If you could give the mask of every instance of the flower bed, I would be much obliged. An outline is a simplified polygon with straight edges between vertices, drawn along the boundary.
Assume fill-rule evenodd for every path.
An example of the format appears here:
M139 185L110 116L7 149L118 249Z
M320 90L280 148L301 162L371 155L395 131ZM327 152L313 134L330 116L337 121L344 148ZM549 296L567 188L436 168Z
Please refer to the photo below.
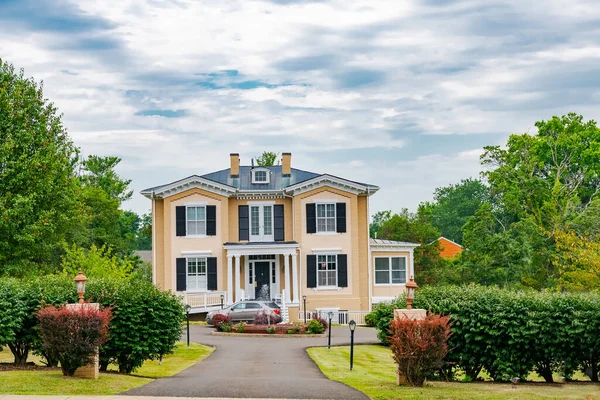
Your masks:
M270 327L274 328L274 331L269 332L269 325L246 325L243 333L253 333L257 334L261 333L265 334L269 333L276 334L290 334L306 334L306 326L302 325L290 324L278 324L276 325L270 325Z

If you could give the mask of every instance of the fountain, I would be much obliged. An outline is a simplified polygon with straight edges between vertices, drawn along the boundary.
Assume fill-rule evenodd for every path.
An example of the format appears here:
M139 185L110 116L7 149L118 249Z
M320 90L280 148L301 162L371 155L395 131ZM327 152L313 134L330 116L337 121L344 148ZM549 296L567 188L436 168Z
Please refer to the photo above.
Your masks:
M269 301L270 299L270 292L269 287L267 284L263 284L257 296L256 300L265 301Z

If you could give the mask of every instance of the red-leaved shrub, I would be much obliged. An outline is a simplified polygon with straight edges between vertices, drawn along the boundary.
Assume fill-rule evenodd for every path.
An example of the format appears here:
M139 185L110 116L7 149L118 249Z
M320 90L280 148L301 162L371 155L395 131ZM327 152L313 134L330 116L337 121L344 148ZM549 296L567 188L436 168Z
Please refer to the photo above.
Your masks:
M58 308L48 306L40 310L37 315L40 322L39 327L44 351L60 362L63 375L72 376L77 368L89 364L99 347L106 342L108 334L108 327L112 314L110 309L99 310L86 306L70 309L65 306Z
M423 386L426 377L443 367L444 359L448 352L447 342L451 335L449 316L429 315L424 320L398 319L392 321L388 337L394 360L398 365L398 369L412 386Z
M232 322L232 318L230 316L222 314L217 314L213 316L212 321L213 326L219 330L220 330L220 325L224 323L230 323Z
M269 323L269 316L263 311L261 311L254 316L253 323L255 325L268 325Z

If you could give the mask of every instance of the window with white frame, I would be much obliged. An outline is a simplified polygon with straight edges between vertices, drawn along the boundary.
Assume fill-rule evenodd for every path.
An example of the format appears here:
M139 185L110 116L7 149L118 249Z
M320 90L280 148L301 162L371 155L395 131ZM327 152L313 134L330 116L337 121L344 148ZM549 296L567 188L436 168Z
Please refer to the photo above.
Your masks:
M336 214L335 203L322 203L316 205L316 210L317 232L336 232Z
M337 287L337 255L318 255L317 258L318 271L317 274L317 287Z
M407 267L406 262L406 257L375 257L375 284L379 284L383 285L388 284L405 284L406 282Z
M197 258L187 258L187 291L202 291L207 290L207 268L206 270L207 263L205 257L201 257Z
M186 206L187 233L188 236L199 235L206 235L206 208L203 206Z
M269 182L269 171L265 169L255 169L257 170L252 170L252 183L261 184L268 184Z

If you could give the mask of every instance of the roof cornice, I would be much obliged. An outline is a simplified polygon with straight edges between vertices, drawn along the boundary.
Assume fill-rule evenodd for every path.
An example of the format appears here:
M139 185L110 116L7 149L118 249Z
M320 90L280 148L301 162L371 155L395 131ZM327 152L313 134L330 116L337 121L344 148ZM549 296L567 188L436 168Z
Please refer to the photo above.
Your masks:
M293 195L296 195L325 186L329 186L358 195L371 195L378 191L380 187L374 186L369 186L327 174L323 174L314 178L306 180L296 184L286 187L284 191Z
M154 189L150 188L142 191L141 194L150 199L155 198L165 198L193 188L199 188L219 195L226 196L236 193L236 188L216 182L196 175L191 176L177 181Z

